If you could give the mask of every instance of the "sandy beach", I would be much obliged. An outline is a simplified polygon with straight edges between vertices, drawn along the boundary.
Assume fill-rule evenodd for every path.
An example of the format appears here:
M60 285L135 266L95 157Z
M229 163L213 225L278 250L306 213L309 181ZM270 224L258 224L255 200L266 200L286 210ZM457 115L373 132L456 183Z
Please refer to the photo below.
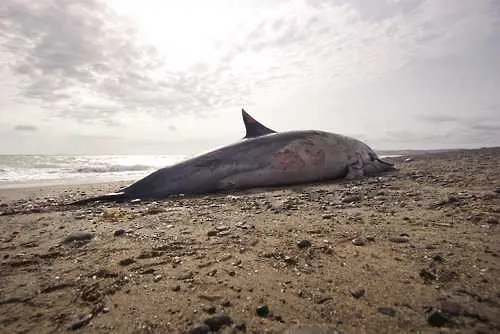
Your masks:
M19 187L0 190L0 333L56 333L60 332L97 333L304 333L500 333L500 148L491 148L395 158L397 171L377 177L273 189L255 189L235 193L166 199L158 202L96 203L78 207L57 207L59 203L116 190L128 182L82 185Z

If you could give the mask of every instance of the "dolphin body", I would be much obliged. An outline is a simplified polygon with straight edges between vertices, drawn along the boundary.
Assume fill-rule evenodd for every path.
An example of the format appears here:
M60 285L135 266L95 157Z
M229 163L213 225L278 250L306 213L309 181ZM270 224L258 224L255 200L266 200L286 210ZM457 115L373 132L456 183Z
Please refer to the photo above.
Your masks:
M383 172L394 170L393 165L380 159L368 145L354 138L324 131L312 130L277 132L261 124L242 109L242 115L246 130L246 134L243 140L158 170L117 192L76 201L69 204L82 204L94 201L122 201L138 199L159 199L174 195L192 195L248 188L292 185L339 179L354 179Z

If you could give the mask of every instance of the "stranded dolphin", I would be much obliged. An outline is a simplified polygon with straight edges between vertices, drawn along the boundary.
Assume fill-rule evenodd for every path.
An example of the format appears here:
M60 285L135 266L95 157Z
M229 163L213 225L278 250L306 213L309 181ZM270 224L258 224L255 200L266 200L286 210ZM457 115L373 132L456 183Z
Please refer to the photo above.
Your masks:
M243 140L158 170L117 192L77 201L69 204L81 204L100 200L104 201L146 199L158 199L173 195L191 195L257 187L280 186L316 182L343 178L352 179L387 171L394 170L393 165L380 159L368 145L354 138L324 131L312 130L277 132L264 126L242 110L243 119L246 129L246 135Z

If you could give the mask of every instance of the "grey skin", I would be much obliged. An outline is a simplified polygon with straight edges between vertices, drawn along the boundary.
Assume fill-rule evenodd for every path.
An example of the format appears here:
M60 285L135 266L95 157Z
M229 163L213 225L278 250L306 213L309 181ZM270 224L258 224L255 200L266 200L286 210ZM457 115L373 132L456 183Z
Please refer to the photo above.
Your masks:
M159 199L174 195L194 195L249 188L280 186L309 183L345 178L354 179L387 171L394 170L393 165L378 158L377 154L368 146L357 139L329 132L312 130L277 132L266 127L254 120L243 110L243 118L247 132L246 139L158 170L138 181L124 188L119 192L81 200L70 204L80 204L98 200L107 200Z

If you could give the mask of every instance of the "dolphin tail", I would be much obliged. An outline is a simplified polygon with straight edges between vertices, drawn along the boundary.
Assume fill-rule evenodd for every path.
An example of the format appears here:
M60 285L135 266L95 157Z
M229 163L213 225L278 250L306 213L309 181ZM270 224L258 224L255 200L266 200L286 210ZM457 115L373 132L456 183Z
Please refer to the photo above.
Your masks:
M128 198L125 193L126 192L117 192L115 193L111 193L99 196L87 198L68 203L68 204L65 205L81 205L97 201L111 202L112 201L122 201Z

